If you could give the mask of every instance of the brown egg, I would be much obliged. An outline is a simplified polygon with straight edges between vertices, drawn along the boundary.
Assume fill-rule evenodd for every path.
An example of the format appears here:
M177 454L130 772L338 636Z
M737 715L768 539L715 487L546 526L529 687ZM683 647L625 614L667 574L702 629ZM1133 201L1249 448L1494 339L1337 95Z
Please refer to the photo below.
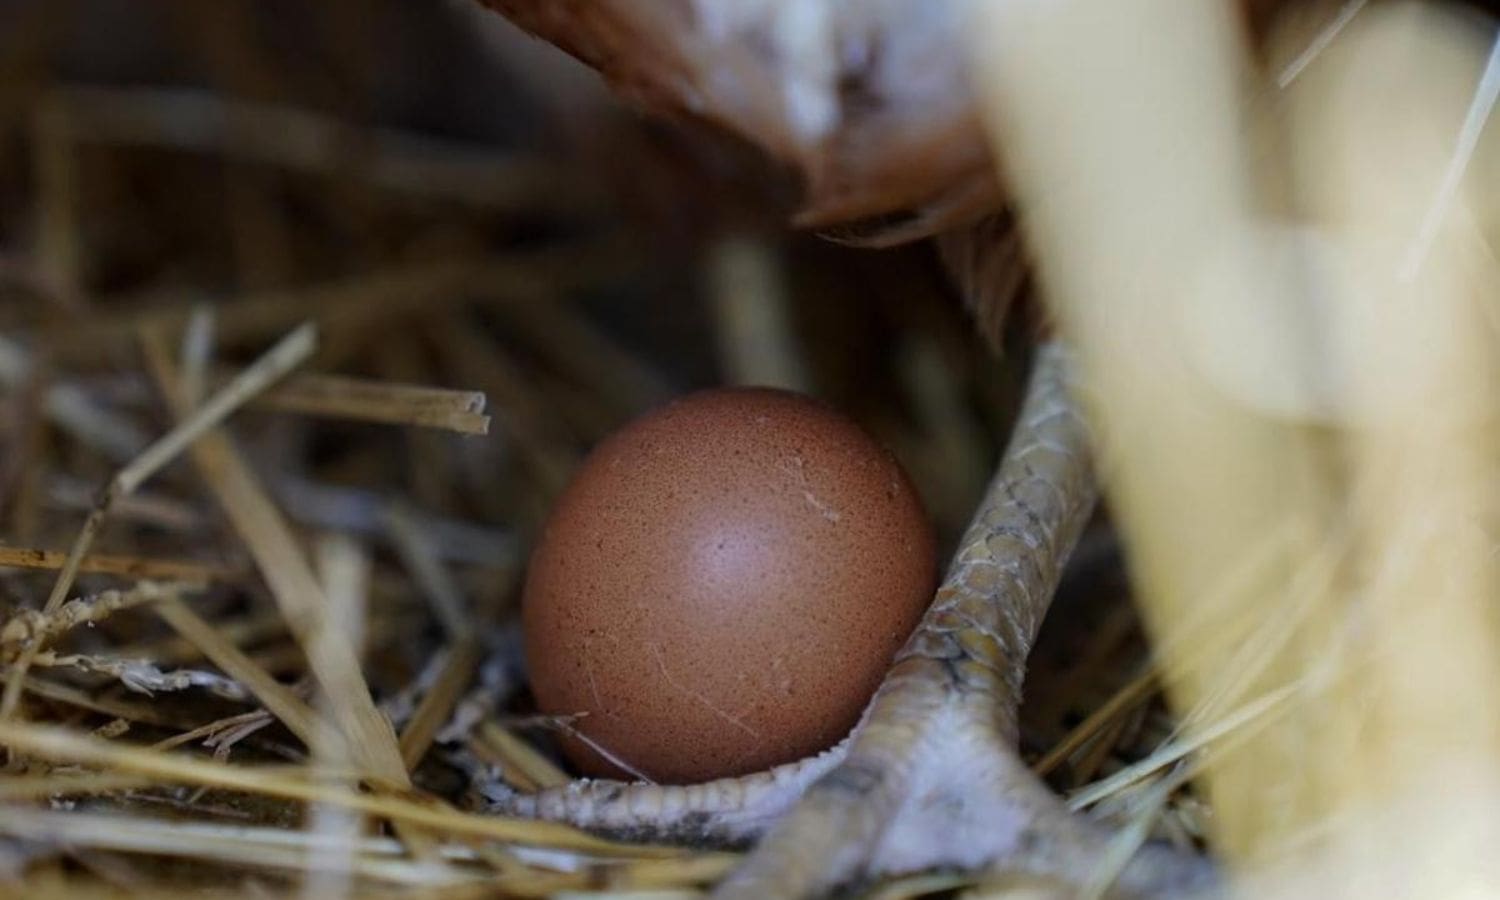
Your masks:
M560 499L531 560L523 603L525 644L533 690L543 713L585 713L578 730L624 765L616 765L578 740L565 742L568 755L585 774L618 776L640 773L663 783L689 783L756 771L821 751L846 736L930 600L935 578L934 537L917 495L896 460L849 419L807 397L771 389L723 389L696 393L638 419L597 446Z

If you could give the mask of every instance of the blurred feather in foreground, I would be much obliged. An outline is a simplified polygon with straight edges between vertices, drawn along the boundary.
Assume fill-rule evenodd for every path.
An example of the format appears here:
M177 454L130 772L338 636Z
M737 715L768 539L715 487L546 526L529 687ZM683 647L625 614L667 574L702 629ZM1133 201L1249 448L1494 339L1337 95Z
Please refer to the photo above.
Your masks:
M1488 110L1487 35L1450 9L1390 4L1364 10L1297 77L1254 124L1279 130L1281 178L1290 188L1286 207L1269 213L1248 165L1244 126L1253 113L1249 59L1222 5L1159 0L1108 6L1062 2L976 5L975 50L987 122L1007 158L1055 316L1080 355L1102 441L1103 468L1163 665L1189 737L1261 699L1262 715L1235 728L1193 765L1138 778L1132 805L1143 818L1154 814L1150 784L1198 777L1215 802L1214 844L1254 896L1275 885L1288 895L1452 896L1499 884L1493 854L1500 769L1494 689L1497 665L1494 457L1497 359L1492 302L1500 280L1484 226L1495 214L1480 180L1462 177L1477 143L1476 168L1494 149L1474 138Z

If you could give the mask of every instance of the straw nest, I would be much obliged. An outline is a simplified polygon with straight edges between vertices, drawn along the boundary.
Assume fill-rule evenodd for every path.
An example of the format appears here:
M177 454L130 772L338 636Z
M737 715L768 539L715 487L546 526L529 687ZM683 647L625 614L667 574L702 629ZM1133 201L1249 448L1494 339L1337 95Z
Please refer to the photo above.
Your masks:
M0 781L0 890L27 897L219 895L692 896L734 868L744 848L651 845L483 811L496 784L524 794L569 781L552 740L574 723L534 714L518 649L515 606L529 542L576 462L607 431L679 391L725 381L771 381L819 393L853 414L903 458L951 550L1007 438L1028 359L1031 323L984 338L930 246L855 251L784 229L798 186L731 140L628 115L596 85L475 9L380 2L313 5L179 1L124 15L101 2L0 6L4 139L0 144L0 737L9 765ZM1110 524L1101 518L1086 531L1027 673L1021 756L1077 807L1128 820L1142 777L1176 765L1152 835L1186 850L1202 850L1209 805L1191 786L1200 747L1266 713L1250 706L1188 740L1165 708ZM1041 888L1027 881L938 871L856 888L864 897L1019 896ZM1029 289L1022 255L1012 247L1000 273L1010 294Z

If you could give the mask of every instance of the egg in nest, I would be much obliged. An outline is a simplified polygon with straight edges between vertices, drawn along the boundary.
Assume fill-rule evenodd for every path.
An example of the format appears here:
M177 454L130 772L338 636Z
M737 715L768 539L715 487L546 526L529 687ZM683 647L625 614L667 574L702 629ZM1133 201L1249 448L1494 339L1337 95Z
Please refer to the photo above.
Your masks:
M697 392L642 417L607 438L591 454L558 500L531 560L522 603L525 646L533 691L542 713L585 714L574 726L608 757L575 738L565 739L563 748L581 772L601 776L643 775L662 783L690 783L758 771L827 749L848 733L931 599L935 576L934 536L918 496L894 457L845 416L805 396L773 389L735 388Z

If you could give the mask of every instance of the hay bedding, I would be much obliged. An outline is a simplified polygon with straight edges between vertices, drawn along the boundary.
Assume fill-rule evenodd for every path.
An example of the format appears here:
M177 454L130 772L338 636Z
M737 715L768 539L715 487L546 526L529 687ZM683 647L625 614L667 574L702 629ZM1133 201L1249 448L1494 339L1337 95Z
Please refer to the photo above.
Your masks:
M493 813L492 798L555 789L569 782L549 739L574 723L533 715L517 650L514 600L530 537L578 458L616 423L683 389L724 380L780 380L815 390L862 418L910 467L951 549L1010 430L1028 357L1026 327L1004 336L993 324L1026 284L1018 249L958 268L1004 286L978 308L991 340L980 337L928 247L859 253L783 232L787 183L722 138L632 119L490 21L456 9L346 3L310 10L285 5L165 3L123 25L100 3L6 7L6 142L0 146L0 441L0 647L6 679L0 741L10 749L0 801L4 890L28 897L172 893L476 896L594 892L671 897L708 889L740 862L742 847L660 845ZM1152 836L1187 853L1202 849L1210 807L1190 786L1201 744L1182 741L1161 699L1109 524L1087 529L1030 663L1018 732L1022 759L1101 821L1136 822L1147 804ZM858 885L868 896L1020 896L1057 888L1029 877L937 871ZM937 218L902 218L901 239L986 208L989 187L939 199ZM745 333L744 303L779 308L767 332ZM824 210L870 213L868 197L826 195ZM1223 735L1266 716L1271 701L1221 722ZM902 203L931 186L901 182Z

